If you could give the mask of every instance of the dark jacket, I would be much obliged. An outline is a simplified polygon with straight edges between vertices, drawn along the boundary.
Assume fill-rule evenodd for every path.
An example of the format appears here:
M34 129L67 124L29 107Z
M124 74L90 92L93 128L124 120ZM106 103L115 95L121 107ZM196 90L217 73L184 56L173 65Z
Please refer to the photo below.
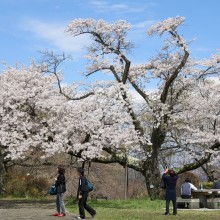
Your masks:
M82 195L90 193L89 192L89 190L87 180L85 176L81 175L79 179L78 190L78 195Z
M215 181L213 184L212 188L215 189L220 189L220 181Z
M172 175L167 175L164 173L162 177L164 180L166 184L166 200L175 200L176 198L176 184L179 177L178 175L170 176Z
M66 183L65 176L63 174L59 174L55 183L56 189L57 187L57 192L60 193L65 193L66 191Z
M166 188L169 190L175 190L176 188L176 184L179 177L178 175L170 176L172 175L167 175L164 173L162 177L162 179L163 177L166 183Z

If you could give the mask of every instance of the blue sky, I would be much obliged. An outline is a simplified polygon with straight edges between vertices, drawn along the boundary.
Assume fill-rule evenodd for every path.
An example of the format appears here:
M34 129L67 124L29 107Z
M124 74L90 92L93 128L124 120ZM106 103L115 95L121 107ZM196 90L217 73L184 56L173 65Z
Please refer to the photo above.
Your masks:
M220 5L220 0L130 0L39 0L0 0L0 61L4 61L13 67L17 63L29 65L32 59L39 59L39 50L52 50L72 55L73 61L67 63L63 66L65 73L65 82L69 82L80 79L80 73L84 68L84 63L82 59L84 52L83 47L88 45L89 41L87 37L79 38L74 39L64 34L64 30L70 21L76 18L86 18L103 19L109 22L114 22L120 19L128 21L134 27L128 37L134 42L136 47L130 57L135 63L142 63L155 54L158 49L159 42L158 39L147 38L146 31L149 26L160 20L179 15L186 17L185 25L181 28L181 33L187 40L196 39L190 46L193 56L197 58L205 58L216 52L220 47L220 15L219 11ZM101 79L101 75L97 75L92 78ZM0 65L1 69L4 66Z

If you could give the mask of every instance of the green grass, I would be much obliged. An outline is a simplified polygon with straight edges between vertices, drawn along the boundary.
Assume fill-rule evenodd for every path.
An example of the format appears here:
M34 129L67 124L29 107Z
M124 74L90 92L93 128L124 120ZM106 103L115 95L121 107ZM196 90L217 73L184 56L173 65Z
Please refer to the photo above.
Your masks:
M188 210L178 210L177 216L165 216L161 215L165 212L164 206L165 208L165 201L159 200L153 201L147 200L129 200L125 201L119 200L111 200L107 201L103 200L96 201L89 201L88 204L92 206L97 212L95 219L98 220L147 220L145 219L154 220L172 219L185 220L215 220L220 219L220 210L214 210L206 211L198 210L200 211ZM68 211L77 215L78 213L78 204L69 204L67 207ZM90 217L89 213L86 213L87 217ZM172 214L172 209L171 212Z

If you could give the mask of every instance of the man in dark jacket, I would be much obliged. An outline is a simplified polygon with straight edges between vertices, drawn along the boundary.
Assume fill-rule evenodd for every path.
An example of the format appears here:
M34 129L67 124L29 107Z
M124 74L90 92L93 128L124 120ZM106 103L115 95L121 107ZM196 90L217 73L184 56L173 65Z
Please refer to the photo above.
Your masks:
M166 184L166 210L165 215L169 215L169 206L171 200L173 204L173 215L176 215L177 213L176 196L176 184L179 177L174 171L173 169L167 169L163 175L162 177L164 180Z
M220 177L219 179L217 178L216 177L213 183L212 189L220 189Z
M96 211L89 206L86 202L87 202L87 198L89 193L88 183L86 178L84 174L84 169L80 167L80 168L77 169L77 172L79 176L79 180L77 196L78 196L79 201L78 205L79 205L79 215L78 219L85 219L85 209L89 212L92 217L92 218L96 215Z
M220 177L219 179L217 178L216 177L213 183L212 189L220 189ZM214 196L217 197L219 198L220 196L219 194Z

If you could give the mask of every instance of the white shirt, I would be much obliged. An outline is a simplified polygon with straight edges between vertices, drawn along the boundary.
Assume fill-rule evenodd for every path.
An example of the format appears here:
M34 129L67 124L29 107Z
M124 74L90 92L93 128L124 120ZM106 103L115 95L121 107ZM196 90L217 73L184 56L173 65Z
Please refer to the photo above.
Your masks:
M190 196L191 195L191 191L193 190L197 190L197 189L193 184L188 182L184 182L181 187L181 195L189 195Z

